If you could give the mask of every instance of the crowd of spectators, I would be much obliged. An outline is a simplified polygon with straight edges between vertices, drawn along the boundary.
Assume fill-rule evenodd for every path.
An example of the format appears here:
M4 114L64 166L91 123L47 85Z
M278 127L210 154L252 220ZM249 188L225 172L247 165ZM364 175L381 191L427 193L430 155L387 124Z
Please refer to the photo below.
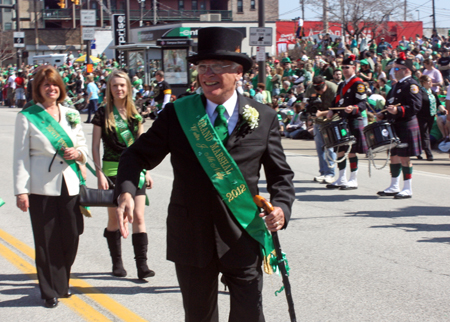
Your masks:
M295 48L274 57L268 57L265 62L255 62L254 67L237 84L237 91L243 95L250 97L277 110L279 114L281 134L294 139L312 139L313 120L315 116L304 96L305 91L312 86L312 81L315 76L321 76L326 80L337 85L343 81L341 66L343 59L352 54L358 58L357 76L365 82L368 94L369 111L376 113L384 108L386 96L397 81L392 68L395 60L400 52L404 52L407 57L414 60L415 71L413 76L419 83L422 75L428 76L431 80L432 89L443 108L437 110L431 133L431 145L442 140L441 147L446 151L450 151L450 117L447 112L450 108L450 98L447 94L450 81L450 39L434 32L431 37L416 35L415 39L403 37L396 48L382 37L378 42L372 39L367 39L363 34L358 37L348 36L344 42L341 37L334 37L329 34L319 35L317 39L303 37L296 40ZM66 64L57 68L64 81L69 98L80 110L87 109L89 101L94 108L103 104L107 78L111 71L120 65L113 59L108 59L105 54L99 55L100 62L95 64L93 73L88 76L84 66L74 62L76 57L70 51ZM0 80L1 84L1 104L13 107L23 107L31 98L31 86L34 70L37 66L21 66L20 70L16 66L10 65L1 70ZM132 75L133 97L139 112L145 116L156 116L149 107L154 105L154 90L156 83L144 84L144 71L143 66ZM193 65L190 70L190 85L187 92L202 91L196 87L196 71ZM87 83L95 84L99 91L96 104L92 103L93 93L87 94ZM265 64L265 80L260 82L258 72L260 63ZM172 101L177 98L172 94ZM78 51L78 56L84 54Z
M380 41L368 40L363 34L357 39L351 35L344 43L341 37L333 37L327 34L316 39L310 38L297 39L295 49L283 53L278 57L269 57L265 63L266 69L266 79L265 84L258 82L258 66L256 62L251 72L243 77L238 90L260 102L267 104L280 113L280 132L288 138L311 139L313 126L314 112L304 95L308 88L312 87L312 81L315 76L321 76L326 80L337 85L343 81L341 66L343 60L350 55L355 55L358 61L357 76L364 81L368 92L369 116L369 122L375 122L374 114L384 108L387 95L398 80L395 79L393 65L400 52L404 52L407 58L413 59L415 70L413 77L423 86L422 90L427 91L423 84L423 74L431 79L431 88L437 99L436 115L434 115L430 138L432 145L439 142L442 151L450 151L449 131L450 127L450 116L447 116L450 109L450 97L449 93L450 77L450 39L434 32L430 39L424 36L416 35L415 39L403 37L396 47L381 37ZM292 129L299 127L299 122L302 129L311 135L300 134ZM267 99L271 94L271 100Z

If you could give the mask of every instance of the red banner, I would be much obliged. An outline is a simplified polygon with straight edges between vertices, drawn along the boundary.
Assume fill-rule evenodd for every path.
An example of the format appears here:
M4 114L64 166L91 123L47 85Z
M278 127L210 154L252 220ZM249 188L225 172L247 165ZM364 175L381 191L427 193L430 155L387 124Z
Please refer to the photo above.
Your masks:
M377 36L376 38L377 44L383 36L394 48L397 47L399 41L405 36L407 40L411 37L415 40L415 34L423 35L423 24L421 21L415 22L391 21L381 24L376 32ZM298 25L298 21L278 21L276 24L276 34L277 43L294 44ZM319 34L324 34L323 25L323 21L305 21L303 24L303 34L307 37L317 38ZM329 32L333 39L342 35L342 27L340 23L329 22ZM365 34L368 40L373 39L372 30L366 29L363 33Z

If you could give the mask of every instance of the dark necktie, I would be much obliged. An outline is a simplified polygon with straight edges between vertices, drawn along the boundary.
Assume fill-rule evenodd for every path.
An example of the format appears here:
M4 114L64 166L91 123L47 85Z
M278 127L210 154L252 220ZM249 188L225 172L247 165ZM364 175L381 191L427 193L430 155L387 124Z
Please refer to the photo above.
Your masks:
M225 145L229 136L228 129L228 123L226 118L224 114L226 108L222 105L217 105L216 110L218 114L215 120L214 127L219 137L219 138L223 143Z

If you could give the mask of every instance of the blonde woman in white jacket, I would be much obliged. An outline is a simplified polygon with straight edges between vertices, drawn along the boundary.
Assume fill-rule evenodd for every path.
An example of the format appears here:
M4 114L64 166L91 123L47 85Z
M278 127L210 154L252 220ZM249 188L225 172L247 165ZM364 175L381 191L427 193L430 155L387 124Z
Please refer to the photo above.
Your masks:
M85 164L88 150L85 137L81 126L79 113L60 104L66 96L64 83L55 69L50 66L44 66L36 73L33 83L33 99L36 104L18 114L15 127L14 158L14 192L17 197L17 207L25 212L29 209L35 243L37 274L42 297L47 308L57 307L58 298L72 296L69 287L70 271L77 252L79 236L83 231L83 219L79 206L80 165Z

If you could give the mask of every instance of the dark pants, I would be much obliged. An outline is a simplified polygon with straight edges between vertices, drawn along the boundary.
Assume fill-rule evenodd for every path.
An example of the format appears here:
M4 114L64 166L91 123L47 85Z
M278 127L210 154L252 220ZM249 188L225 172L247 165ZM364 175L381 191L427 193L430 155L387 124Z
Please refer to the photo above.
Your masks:
M419 125L421 138L422 142L422 148L423 150L426 154L427 158L432 157L432 154L430 140L430 132L432 127L434 123L434 116L430 116L428 117L418 117L418 121Z
M97 110L97 105L98 99L91 99L90 101L89 99L88 112L88 118L86 122L90 122L91 120L91 114L95 114L95 113Z
M37 273L42 299L58 298L64 296L68 291L68 286L70 275L71 267L74 262L78 248L79 236L83 231L83 219L79 207L78 195L69 197L65 182L63 179L61 191L61 196L48 196L31 194L29 197L30 207L30 213L35 245Z
M204 268L176 264L176 272L182 295L186 322L219 322L217 301L218 293L218 273L222 272L230 292L230 315L228 321L233 322L265 322L262 307L262 293L263 280L261 266L244 268L237 268L225 267L217 258Z

